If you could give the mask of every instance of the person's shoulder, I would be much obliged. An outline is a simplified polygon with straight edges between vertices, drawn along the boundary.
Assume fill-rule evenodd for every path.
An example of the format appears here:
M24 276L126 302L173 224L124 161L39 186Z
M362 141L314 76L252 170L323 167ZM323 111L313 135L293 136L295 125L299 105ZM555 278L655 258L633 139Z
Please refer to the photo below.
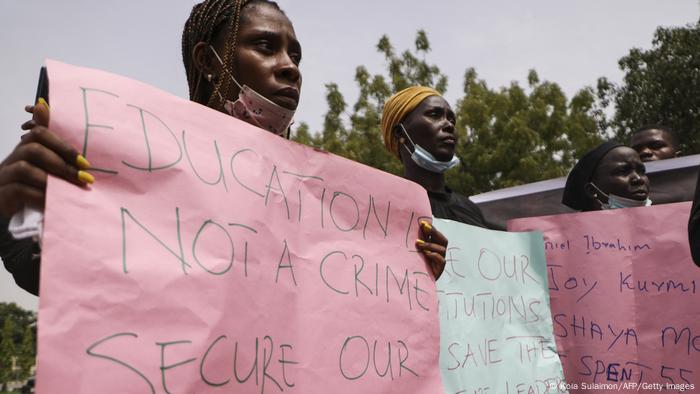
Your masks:
M458 220L464 223L480 227L489 228L479 206L470 199L464 194L452 191L450 200L451 200L450 205L458 212L457 216L459 216Z
M452 192L452 197L453 201L461 205L464 205L469 206L478 210L480 210L477 204L473 202L470 198L463 194L458 192Z

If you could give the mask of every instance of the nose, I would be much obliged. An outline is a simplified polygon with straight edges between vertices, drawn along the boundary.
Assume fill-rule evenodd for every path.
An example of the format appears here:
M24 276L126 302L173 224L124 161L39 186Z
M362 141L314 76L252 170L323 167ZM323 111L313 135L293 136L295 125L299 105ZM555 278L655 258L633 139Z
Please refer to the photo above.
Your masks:
M293 60L286 52L282 52L279 61L278 66L275 73L277 77L281 79L289 82L296 85L300 82L301 78L301 74L298 66Z
M631 176L631 183L634 185L639 185L646 184L647 180L646 176L638 171L634 171Z
M448 133L453 134L455 133L455 124L450 119L446 118L445 117L444 122L442 128L442 130Z
M655 156L653 151L648 147L643 147L639 152L640 159L643 161L648 161L655 160Z

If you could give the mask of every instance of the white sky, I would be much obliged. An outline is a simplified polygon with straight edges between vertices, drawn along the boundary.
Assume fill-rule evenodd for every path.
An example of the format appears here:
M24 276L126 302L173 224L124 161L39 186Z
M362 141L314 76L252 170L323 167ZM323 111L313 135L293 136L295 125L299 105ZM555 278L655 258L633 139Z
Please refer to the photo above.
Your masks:
M582 86L593 85L600 75L619 82L621 75L616 62L633 47L649 48L655 27L687 24L699 20L699 0L535 0L523 1L489 0L365 0L343 1L279 0L280 4L292 21L303 48L303 88L296 120L310 123L312 132L321 129L326 108L324 83L337 82L350 106L357 95L354 79L355 66L366 65L372 73L383 72L384 62L374 47L382 34L387 34L398 51L411 48L417 29L426 30L433 49L428 61L438 65L449 78L447 97L453 104L461 95L464 71L471 66L493 87L505 86L514 80L524 82L529 69L536 68L541 78L559 83L569 97ZM181 60L181 30L195 0L105 1L73 0L0 0L0 43L2 86L0 90L0 157L6 157L17 142L20 134L19 125L27 119L21 108L33 100L39 68L47 57L78 65L98 68L137 79L182 97L187 97L186 80ZM26 308L37 309L37 299L17 287L8 273L0 267L0 301L17 303Z

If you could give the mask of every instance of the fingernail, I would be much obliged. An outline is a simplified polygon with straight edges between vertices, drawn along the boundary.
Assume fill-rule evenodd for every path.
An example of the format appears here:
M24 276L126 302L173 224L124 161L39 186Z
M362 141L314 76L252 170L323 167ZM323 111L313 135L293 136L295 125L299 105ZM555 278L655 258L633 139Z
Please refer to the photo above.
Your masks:
M419 239L416 240L416 245L421 246L422 246L426 243L423 240Z
M40 104L44 106L48 109L50 109L48 104L44 98L43 97L39 97L37 101L37 104Z
M422 221L421 224L426 230L430 231L432 230L432 226L426 221Z
M85 171L78 171L78 177L79 181L83 183L90 184L94 183L95 180L93 176L89 173Z
M83 155L79 154L76 158L76 165L81 169L85 170L90 169L91 165L88 161Z

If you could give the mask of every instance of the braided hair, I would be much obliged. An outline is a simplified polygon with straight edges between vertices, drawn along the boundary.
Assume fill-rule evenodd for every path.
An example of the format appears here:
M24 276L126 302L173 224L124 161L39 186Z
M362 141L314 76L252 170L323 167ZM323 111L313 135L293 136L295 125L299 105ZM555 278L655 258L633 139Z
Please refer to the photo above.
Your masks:
M218 78L213 84L213 93L207 98L201 97L202 93L201 86L204 75L193 63L192 53L195 45L200 42L212 43L215 37L222 31L226 34L222 62L222 73L231 73L228 67L233 59L233 53L235 52L241 15L244 9L253 4L266 4L283 13L276 2L268 0L206 0L194 6L189 17L184 26L182 37L182 55L188 82L190 100L203 103L210 107L221 107L223 103L223 98L220 92L227 92L231 83L231 78Z

